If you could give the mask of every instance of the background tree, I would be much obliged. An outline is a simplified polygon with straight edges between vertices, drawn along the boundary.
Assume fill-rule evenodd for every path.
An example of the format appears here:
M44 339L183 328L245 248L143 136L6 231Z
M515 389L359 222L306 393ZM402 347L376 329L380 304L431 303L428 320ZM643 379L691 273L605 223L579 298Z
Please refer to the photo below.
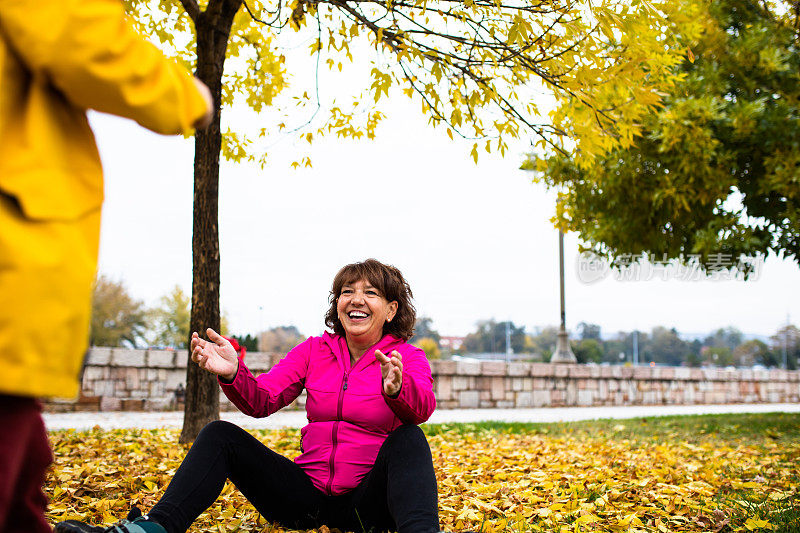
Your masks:
M142 28L187 64L196 64L196 75L210 88L217 110L209 127L196 133L193 241L193 274L190 331L219 327L219 282L218 199L219 157L266 163L266 153L257 156L253 140L285 126L284 122L257 127L254 135L221 129L221 107L237 100L257 113L273 103L273 99L285 86L285 57L274 52L278 32L287 26L314 36L310 49L317 62L341 70L343 62L352 61L351 46L358 39L374 49L370 88L360 88L350 108L332 102L317 124L299 133L310 142L317 133L348 137L372 137L383 114L369 102L377 103L394 86L418 101L433 125L445 125L448 133L473 140L471 155L477 162L479 146L506 153L508 138L534 134L545 146L579 146L583 158L619 144L628 145L639 120L660 99L654 87L668 86L675 77L671 68L685 52L669 44L670 32L663 33L661 9L693 21L692 10L674 1L632 3L621 0L598 3L570 1L499 2L479 0L465 2L391 1L274 1L209 0L201 6L197 0L165 1L127 0L127 7ZM218 389L214 377L190 364L187 368L187 393L181 442L192 440L206 423L219 417ZM545 87L559 99L569 99L574 105L543 122L528 88L535 84ZM299 92L295 101L320 109L323 102ZM227 57L235 58L236 71L224 71ZM367 47L358 47L357 55L362 58Z
M734 349L733 354L734 363L738 366L752 366L756 364L760 364L766 366L774 366L768 345L762 341L755 339L751 339L741 344Z
M698 339L694 339L688 343L690 350L687 355L687 362L691 359L696 359L701 362L700 354L702 349L702 342Z
M599 341L601 340L601 328L599 325L580 322L577 328L580 339L593 339Z
M526 345L529 345L533 347L533 352L541 355L543 361L549 361L555 349L557 341L557 336L559 328L555 326L547 326L540 329L533 335L529 335Z
M177 284L168 295L161 297L158 306L147 311L149 330L146 336L149 344L182 349L187 348L190 331L190 299ZM220 318L220 325L218 331L225 336L228 331L228 322L224 312Z
M698 367L702 366L703 359L700 353L691 352L687 354L686 361L687 366L692 367Z
M580 322L577 327L579 339L571 341L571 347L579 364L592 363L601 363L604 359L605 351L601 336L601 326L584 322Z
M190 298L177 284L170 293L161 298L159 306L148 311L148 316L150 324L150 332L147 337L151 345L159 345L185 349L190 335Z
M783 355L785 349L788 368L794 370L798 368L798 362L800 359L800 331L795 325L788 325L779 328L775 335L770 337L772 350L776 364L772 366L781 366L783 363Z
M562 226L577 232L587 248L621 266L648 251L657 257L689 260L688 276L697 267L712 271L738 264L743 272L752 272L752 263L740 262L741 256L765 256L770 252L800 261L800 149L800 46L800 13L795 2L759 2L755 0L723 0L699 3L708 14L698 18L705 26L700 38L691 38L678 23L674 26L677 37L689 50L688 56L674 71L684 79L667 90L663 107L642 118L643 128L631 146L617 148L589 163L576 162L568 156L554 152L539 158L533 155L524 167L538 170L536 179L563 191L557 218Z
M511 322L497 322L493 319L489 320L481 321L477 324L477 330L467 335L464 340L462 347L466 353L505 353L506 349L506 325L510 330L510 338L512 351L516 353L523 353L525 345L525 334L524 327L517 327Z
M701 352L704 358L705 362L713 366L724 367L733 365L735 361L733 356L733 352L728 346L715 346L711 347L705 347Z
M422 337L414 339L411 343L425 352L428 359L437 360L441 358L441 350L439 346L438 341L430 337Z
M126 345L134 348L142 339L147 327L147 322L143 302L133 299L121 281L113 281L104 275L100 275L96 278L93 290L91 323L90 330L90 346L119 346Z
M275 352L285 354L295 346L306 339L295 326L279 326L260 333L258 336L258 341L259 351L266 352Z
M428 358L432 360L441 358L442 354L440 344L441 336L432 326L432 319L428 317L419 317L416 321L414 330L414 334L408 342L423 350Z
M651 361L671 366L680 366L686 359L687 354L691 351L691 347L687 342L680 338L675 328L669 328L657 326L652 329L647 346L647 350Z
M419 317L416 321L414 330L414 334L409 341L413 344L416 340L423 338L428 338L433 340L438 348L441 337L439 333L432 327L432 319L428 317Z
M599 363L603 361L604 353L603 345L597 339L591 338L587 338L575 341L571 341L571 347L579 364L592 363Z
M632 361L632 339L629 333L620 331L616 333L613 337L607 339L603 341L605 355L603 360L615 364L619 364ZM623 358L620 358L620 353L624 354Z
M720 328L715 331L704 339L703 344L705 346L717 348L726 348L732 352L743 342L743 333L736 328L731 326L724 328Z
M258 340L257 336L249 334L243 335L233 335L233 339L234 337L240 345L244 347L247 351L252 352L258 351Z

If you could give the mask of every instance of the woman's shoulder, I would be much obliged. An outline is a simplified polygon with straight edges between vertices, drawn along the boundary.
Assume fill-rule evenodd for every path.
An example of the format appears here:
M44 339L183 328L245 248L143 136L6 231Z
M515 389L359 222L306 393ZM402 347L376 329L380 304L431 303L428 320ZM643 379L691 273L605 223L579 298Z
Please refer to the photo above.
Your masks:
M293 352L309 353L326 352L331 352L338 343L339 336L326 332L319 336L310 336L290 350Z
M291 351L299 351L310 350L318 348L322 341L322 336L310 336L292 348Z

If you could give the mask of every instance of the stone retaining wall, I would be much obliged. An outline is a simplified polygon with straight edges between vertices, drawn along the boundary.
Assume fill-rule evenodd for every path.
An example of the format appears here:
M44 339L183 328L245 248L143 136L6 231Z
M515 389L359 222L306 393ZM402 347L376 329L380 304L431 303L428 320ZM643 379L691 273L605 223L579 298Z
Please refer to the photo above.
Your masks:
M799 371L668 367L639 367L572 365L553 365L545 363L499 362L433 361L436 395L439 406L443 408L494 408L637 405L752 403L800 402L800 375Z
M800 401L800 371L667 367L646 367L600 366L488 361L431 361L439 408L491 408L687 404L744 403L779 403ZM91 348L84 371L80 398L72 401L51 401L45 406L49 410L166 410L183 408L175 390L185 385L187 352L166 350L134 350L115 348ZM244 359L254 373L265 372L280 359L284 354L251 352ZM302 408L306 400L303 393L290 407ZM221 409L235 409L222 394Z

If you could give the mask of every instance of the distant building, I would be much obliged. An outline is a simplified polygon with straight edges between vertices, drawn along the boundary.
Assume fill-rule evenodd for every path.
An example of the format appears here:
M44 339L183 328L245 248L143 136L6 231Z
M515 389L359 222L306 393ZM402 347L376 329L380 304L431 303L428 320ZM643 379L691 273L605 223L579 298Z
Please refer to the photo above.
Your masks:
M452 336L441 336L439 342L440 346L443 350L452 351L456 351L460 349L466 337Z

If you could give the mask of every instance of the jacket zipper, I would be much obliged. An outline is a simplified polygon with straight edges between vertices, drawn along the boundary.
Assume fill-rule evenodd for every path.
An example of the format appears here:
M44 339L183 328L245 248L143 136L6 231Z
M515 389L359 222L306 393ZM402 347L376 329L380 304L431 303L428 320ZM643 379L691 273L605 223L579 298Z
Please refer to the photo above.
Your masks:
M328 494L332 494L332 485L334 478L334 460L338 442L338 427L342 416L344 393L347 389L347 385L349 373L345 371L343 378L343 383L342 388L339 394L337 410L337 419L334 423L332 429L332 449L329 461L329 480L326 488Z

